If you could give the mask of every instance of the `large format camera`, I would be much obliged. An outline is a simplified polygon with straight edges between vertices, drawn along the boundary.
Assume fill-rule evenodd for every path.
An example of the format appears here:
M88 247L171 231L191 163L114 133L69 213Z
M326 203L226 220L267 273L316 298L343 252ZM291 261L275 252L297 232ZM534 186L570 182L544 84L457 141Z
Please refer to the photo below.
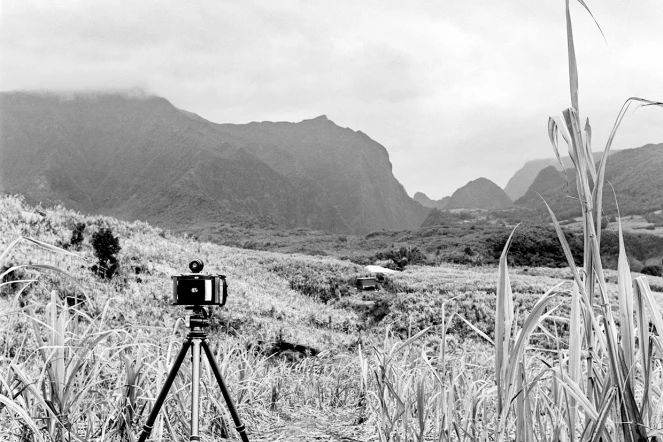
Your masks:
M225 275L217 275L201 274L205 263L200 259L194 259L189 263L189 267L192 273L176 275L172 276L173 286L173 305L180 305L195 306L212 305L222 306L226 303L227 295L227 286Z

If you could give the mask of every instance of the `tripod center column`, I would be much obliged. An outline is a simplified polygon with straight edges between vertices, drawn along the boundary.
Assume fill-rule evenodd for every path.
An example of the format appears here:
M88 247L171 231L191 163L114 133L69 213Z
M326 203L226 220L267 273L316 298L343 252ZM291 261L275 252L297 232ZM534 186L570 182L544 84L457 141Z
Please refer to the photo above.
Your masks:
M200 441L199 432L199 416L200 394L200 367L201 345L201 338L192 338L192 393L191 426L191 434L190 441Z

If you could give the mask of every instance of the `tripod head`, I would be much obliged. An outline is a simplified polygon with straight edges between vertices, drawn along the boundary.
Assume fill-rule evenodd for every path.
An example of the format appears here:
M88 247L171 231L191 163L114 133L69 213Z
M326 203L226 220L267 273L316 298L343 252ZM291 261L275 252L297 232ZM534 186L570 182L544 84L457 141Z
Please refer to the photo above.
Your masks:
M188 326L191 332L195 332L202 333L204 328L209 327L209 320L210 314L203 306L197 305L192 306L187 306L185 310L191 310L192 312L191 316L188 319Z

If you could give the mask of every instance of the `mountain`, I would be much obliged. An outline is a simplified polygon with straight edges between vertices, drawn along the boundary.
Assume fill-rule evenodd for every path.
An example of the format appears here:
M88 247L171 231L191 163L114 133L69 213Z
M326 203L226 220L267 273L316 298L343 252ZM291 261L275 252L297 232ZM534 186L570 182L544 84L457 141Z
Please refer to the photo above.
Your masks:
M422 206L430 208L436 208L441 210L446 208L451 198L447 196L439 200L431 200L428 196L421 192L417 192L413 197L415 201L419 202Z
M450 197L448 196L436 201L429 198L421 192L417 192L414 196L415 200L425 207L442 210L449 209L474 209L495 210L504 209L512 206L512 202L504 190L491 181L485 178L479 178L456 190Z
M523 196L527 191L541 170L550 166L554 166L558 170L563 170L556 158L548 158L529 161L511 177L504 189L508 196L514 201ZM571 158L567 156L562 158L563 167L567 169L573 167ZM594 152L595 161L600 161L603 152Z
M82 212L104 214L130 220L138 219L176 229L227 222L245 224L260 223L284 228L303 227L340 233L362 233L382 229L402 229L418 227L429 211L410 198L394 176L386 149L361 132L339 127L325 117L294 123L215 124L196 115L176 108L164 98L121 94L89 94L63 95L10 92L0 94L0 192L25 194L27 201L51 205L59 203Z
M607 215L617 215L617 209L612 189L614 188L621 215L642 214L663 209L663 143L660 144L650 144L637 148L617 151L609 157L606 168L605 184L603 191L603 212ZM575 170L566 169L566 175L551 166L540 172L526 193L514 203L516 206L534 209L547 216L547 210L537 191L551 207L559 219L565 219L581 215L581 208L577 196Z
M508 208L512 206L512 202L504 190L491 181L485 178L479 178L454 191L445 208L448 209L479 209L492 210Z

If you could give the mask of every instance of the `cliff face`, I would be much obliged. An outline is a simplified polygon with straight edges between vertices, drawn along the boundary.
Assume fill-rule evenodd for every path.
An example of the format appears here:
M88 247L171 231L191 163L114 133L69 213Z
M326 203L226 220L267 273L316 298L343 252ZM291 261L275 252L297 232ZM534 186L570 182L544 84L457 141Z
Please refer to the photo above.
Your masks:
M337 232L363 233L374 230L417 228L428 211L410 198L394 176L386 149L363 133L339 127L325 117L294 123L253 123L242 125L219 125L174 107L167 100L157 97L130 97L117 94L63 96L12 92L0 94L0 191L24 194L29 201L64 205L83 212L106 214L125 219L140 219L168 227L180 228L201 223L208 225L219 222L260 222L285 227L306 227Z

